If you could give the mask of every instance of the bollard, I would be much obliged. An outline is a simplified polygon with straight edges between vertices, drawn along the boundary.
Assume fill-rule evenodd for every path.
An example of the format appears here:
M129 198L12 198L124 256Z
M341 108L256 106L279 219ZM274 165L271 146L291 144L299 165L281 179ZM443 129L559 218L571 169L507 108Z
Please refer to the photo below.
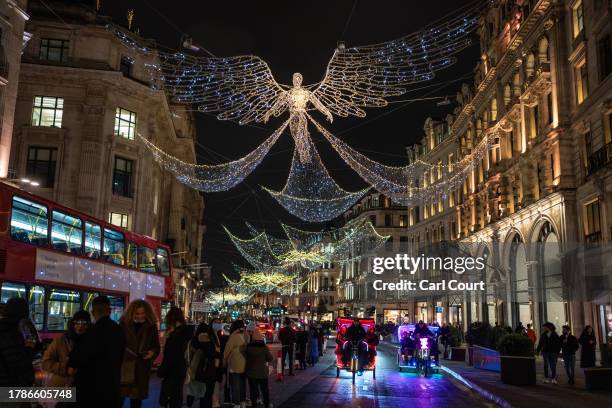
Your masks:
M284 367L282 365L282 349L278 351L277 358L277 366L276 381L282 381L283 377L283 371Z

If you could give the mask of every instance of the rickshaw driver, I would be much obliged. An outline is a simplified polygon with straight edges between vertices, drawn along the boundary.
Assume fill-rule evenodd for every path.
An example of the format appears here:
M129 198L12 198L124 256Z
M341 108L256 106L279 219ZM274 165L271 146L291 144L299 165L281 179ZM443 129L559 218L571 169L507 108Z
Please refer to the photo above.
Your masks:
M414 331L414 333L415 337L419 338L419 336L422 337L433 337L433 333L429 330L428 326L422 321L424 320L420 320Z
M428 343L430 350L431 355L438 361L438 353L437 341L436 337L433 332L429 329L428 325L421 320L415 329L414 333L415 343L415 347L420 347L419 339L424 338L428 338Z
M344 363L347 364L351 357L351 344L354 342L358 342L359 346L358 371L358 375L362 375L363 371L364 361L368 358L367 345L364 341L366 337L366 332L364 328L357 317L354 317L352 325L346 330L346 336L347 344L346 342L343 349L344 357Z

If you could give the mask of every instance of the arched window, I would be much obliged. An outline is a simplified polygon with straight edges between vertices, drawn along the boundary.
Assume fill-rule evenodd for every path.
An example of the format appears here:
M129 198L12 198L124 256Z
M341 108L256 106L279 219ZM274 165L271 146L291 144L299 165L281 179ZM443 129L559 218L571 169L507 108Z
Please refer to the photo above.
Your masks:
M563 271L559 254L559 239L550 222L546 221L542 226L538 234L536 247L537 254L538 275L541 297L540 317L542 321L551 321L558 327L567 323L567 315L566 311L567 305L567 294L564 288L564 282Z
M538 62L541 63L547 63L550 61L549 48L549 41L547 37L543 36L539 41L538 46Z
M533 53L531 53L527 56L526 63L526 74L527 78L531 77L534 73L535 67L535 57Z
M533 319L533 310L531 300L531 289L529 286L529 282L525 244L517 232L513 238L510 247L510 256L509 260L512 273L511 276L511 289L513 312L513 326L517 326L518 322L527 323L532 323Z

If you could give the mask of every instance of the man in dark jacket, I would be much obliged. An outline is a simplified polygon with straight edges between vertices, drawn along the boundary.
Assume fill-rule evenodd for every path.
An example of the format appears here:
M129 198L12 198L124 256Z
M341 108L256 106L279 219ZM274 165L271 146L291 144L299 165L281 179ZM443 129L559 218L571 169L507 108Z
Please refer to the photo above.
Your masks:
M557 384L556 375L556 369L557 357L561 349L561 342L557 333L554 324L550 322L546 322L543 327L544 332L540 338L536 351L541 352L544 362L544 367L545 383L550 383ZM549 369L550 371L550 377L549 374Z
M28 306L26 301L22 298L11 298L7 302L2 311L2 319L0 319L0 386L9 387L28 387L33 385L34 377L31 356L19 327L19 322L21 318L21 311L25 302L26 311Z
M121 403L120 388L120 380L121 366L124 354L126 341L124 333L120 326L110 319L110 300L105 296L99 296L92 301L92 312L96 322L88 332L87 337L79 346L74 348L70 354L68 366L76 370L74 381L77 398L77 405L81 407L119 407Z
M308 336L303 325L296 331L296 350L297 358L299 362L299 369L304 370L307 368L306 359L306 351L308 339Z
M346 334L346 339L350 341L360 341L366 339L366 332L364 328L361 324L359 318L354 318L352 324L348 328Z
M289 362L289 375L293 377L294 353L294 345L296 341L296 334L295 330L291 326L291 321L289 318L285 318L284 327L279 330L279 339L281 343L282 347L282 369L284 374L286 360L288 356Z
M572 386L574 383L574 378L575 360L576 362L575 353L579 348L579 344L577 338L571 334L571 330L568 325L564 325L562 329L562 336L560 336L561 348L562 356L567 376L568 376L568 383Z
M346 361L350 360L350 356L352 343L358 342L359 344L358 375L362 375L363 369L364 364L368 357L367 352L367 344L362 344L366 337L366 332L364 328L361 324L359 318L354 318L352 324L348 328L346 334L346 338L349 343L346 343L344 352Z

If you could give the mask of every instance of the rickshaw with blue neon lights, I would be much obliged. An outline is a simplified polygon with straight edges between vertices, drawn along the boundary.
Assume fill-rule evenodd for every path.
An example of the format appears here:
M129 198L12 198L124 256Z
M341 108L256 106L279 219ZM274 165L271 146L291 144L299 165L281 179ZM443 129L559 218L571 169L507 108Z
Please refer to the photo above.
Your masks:
M403 324L398 327L398 337L400 344L397 355L397 360L399 371L413 372L427 376L432 373L437 373L440 369L438 354L438 344L437 340L440 328L437 326L428 326L422 322L415 324Z
M341 370L346 370L352 373L352 382L354 385L356 376L362 375L363 371L372 371L373 379L376 379L376 347L378 344L378 336L375 332L375 323L374 319L354 318L337 318L337 333L335 355L336 353L336 376L338 379ZM354 338L351 334L351 325L357 320L365 332L364 338Z

